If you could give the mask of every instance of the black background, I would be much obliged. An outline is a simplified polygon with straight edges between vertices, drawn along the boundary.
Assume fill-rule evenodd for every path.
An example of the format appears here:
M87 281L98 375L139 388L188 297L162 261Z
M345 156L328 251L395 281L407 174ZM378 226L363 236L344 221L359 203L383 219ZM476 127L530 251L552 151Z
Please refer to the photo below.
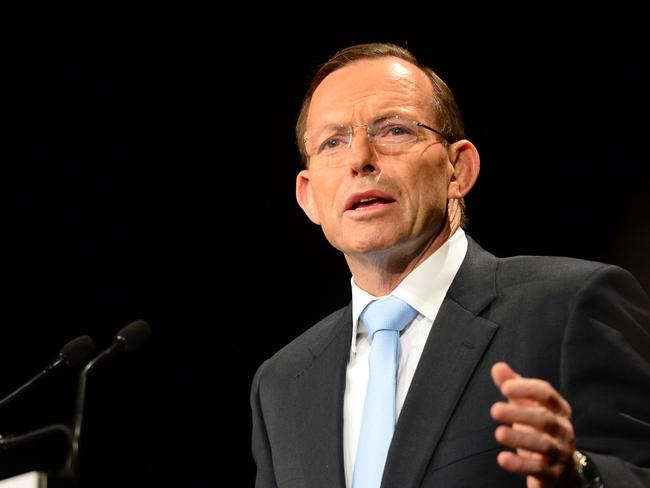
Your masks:
M91 334L99 351L109 345L116 331L137 318L148 321L154 334L144 347L99 366L89 378L82 446L83 486L252 486L254 468L250 454L249 387L255 367L302 330L349 299L349 274L344 262L295 204L293 186L299 162L292 131L303 93L316 66L340 48L356 42L389 41L408 47L448 82L465 117L468 138L477 145L483 162L478 184L467 199L470 222L467 232L495 255L558 254L610 262L628 268L650 291L650 197L648 193L648 82L644 38L628 23L633 14L595 24L583 17L580 24L547 20L536 28L530 14L515 23L469 25L462 15L399 28L372 24L341 29L340 13L328 12L337 28L269 23L254 27L244 16L212 23L199 12L177 18L171 11L162 17L143 15L128 23L96 16L80 22L21 27L11 39L4 66L6 119L3 165L3 280L0 394L7 394L45 366L67 341L81 334ZM0 434L15 434L72 418L78 369L55 374L0 411Z

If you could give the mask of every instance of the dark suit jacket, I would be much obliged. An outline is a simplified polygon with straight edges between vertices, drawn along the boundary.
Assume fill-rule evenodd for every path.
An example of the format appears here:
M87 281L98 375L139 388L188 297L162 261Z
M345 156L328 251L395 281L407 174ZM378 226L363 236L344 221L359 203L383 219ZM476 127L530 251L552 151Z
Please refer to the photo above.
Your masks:
M491 380L490 369L496 361L506 361L523 376L542 378L553 384L572 405L577 447L596 461L607 488L650 486L650 301L635 279L619 267L569 258L533 257L495 258L470 239L468 251L435 320L400 415L387 459L381 488L524 487L525 478L504 472L495 461L501 448L494 439L495 424L489 414L491 405L502 398ZM253 417L252 450L258 468L256 487L343 488L343 397L351 337L351 304L320 321L261 365L254 378L251 394Z

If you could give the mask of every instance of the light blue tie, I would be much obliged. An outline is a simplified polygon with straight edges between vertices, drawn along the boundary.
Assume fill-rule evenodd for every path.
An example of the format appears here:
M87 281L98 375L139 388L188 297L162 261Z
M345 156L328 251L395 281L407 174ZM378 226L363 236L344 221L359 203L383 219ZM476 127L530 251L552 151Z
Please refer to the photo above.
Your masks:
M358 443L352 484L353 488L379 488L390 443L393 435L396 419L396 390L397 370L399 362L399 334L415 317L418 312L405 302L394 296L389 296L370 303L362 312L361 319L368 328L371 339L371 348L369 358L369 377L363 412L361 429Z

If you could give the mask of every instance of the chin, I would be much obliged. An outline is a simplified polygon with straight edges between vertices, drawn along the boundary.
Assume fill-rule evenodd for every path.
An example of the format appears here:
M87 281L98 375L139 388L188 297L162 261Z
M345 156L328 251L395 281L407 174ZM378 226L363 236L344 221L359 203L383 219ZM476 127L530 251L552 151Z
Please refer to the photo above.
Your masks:
M378 253L392 249L394 249L398 242L395 238L380 237L370 238L370 236L364 236L364 238L348 245L346 253L355 254L365 254Z

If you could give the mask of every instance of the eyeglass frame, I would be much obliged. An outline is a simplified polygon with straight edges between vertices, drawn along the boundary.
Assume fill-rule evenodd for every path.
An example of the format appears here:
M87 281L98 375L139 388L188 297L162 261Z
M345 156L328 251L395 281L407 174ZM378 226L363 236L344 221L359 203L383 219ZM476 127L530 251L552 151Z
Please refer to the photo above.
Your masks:
M449 144L449 138L440 131L431 127L430 126L410 117L399 114L390 115L376 118L375 121L369 123L356 125L338 124L332 124L332 126L341 127L345 127L350 129L349 140L346 150L347 150L351 147L355 129L362 127L366 127L366 135L373 147L381 146L381 144L375 144L373 137L375 136L369 132L369 130L371 125L383 119L386 120L393 118L401 118L413 123L417 126L428 130L438 135L442 139L441 143ZM307 151L306 145L309 137L305 134L303 141L307 157L311 158L315 156L315 154L310 155Z

